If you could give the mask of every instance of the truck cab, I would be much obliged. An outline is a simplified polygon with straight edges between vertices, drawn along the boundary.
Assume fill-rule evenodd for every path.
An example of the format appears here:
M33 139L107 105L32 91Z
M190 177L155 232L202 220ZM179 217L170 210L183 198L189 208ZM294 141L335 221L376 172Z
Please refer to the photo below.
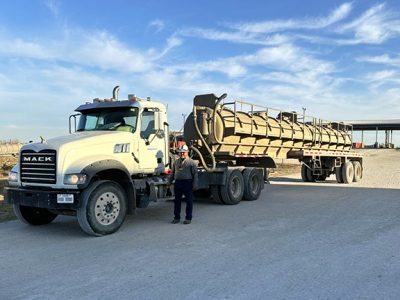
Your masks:
M58 137L36 143L26 144L21 148L19 162L11 171L9 181L10 187L5 190L6 202L13 204L15 213L19 219L28 224L37 225L50 223L60 214L77 215L79 223L84 231L92 235L102 235L114 232L121 226L127 213L133 213L137 207L146 207L150 201L165 197L167 176L170 167L169 160L169 132L166 107L161 103L129 95L127 100L118 101L114 94L113 98L101 100L97 98L80 106L76 110L77 114L70 117L70 135ZM71 120L74 120L74 127L71 131Z

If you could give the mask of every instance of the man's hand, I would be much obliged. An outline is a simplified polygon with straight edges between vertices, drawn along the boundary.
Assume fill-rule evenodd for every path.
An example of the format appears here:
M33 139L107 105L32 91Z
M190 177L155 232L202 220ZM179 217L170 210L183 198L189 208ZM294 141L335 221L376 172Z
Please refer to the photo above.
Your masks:
M197 185L193 185L193 189L194 191L198 190L198 186Z

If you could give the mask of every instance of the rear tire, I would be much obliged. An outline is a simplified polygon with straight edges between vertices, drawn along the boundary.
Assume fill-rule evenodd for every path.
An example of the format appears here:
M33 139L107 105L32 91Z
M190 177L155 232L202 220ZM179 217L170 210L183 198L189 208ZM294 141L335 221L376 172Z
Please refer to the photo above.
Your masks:
M229 205L236 205L242 200L244 192L244 180L241 172L236 169L228 170L227 174L226 179L225 185L219 187L223 203Z
M42 208L23 206L22 206L18 204L13 204L13 209L15 214L19 220L27 224L36 226L41 225L43 225L51 223L58 215L49 211L48 209Z
M120 228L124 221L127 213L126 196L125 192L117 182L103 180L92 183L82 194L81 206L77 212L78 221L83 231L90 235L99 236L110 234L115 232Z
M335 171L336 179L338 183L343 183L342 168L340 167L336 167Z
M350 161L347 162L343 164L341 169L342 173L343 182L347 184L353 182L354 178L354 170L353 163Z
M358 161L353 161L352 164L353 162L354 172L354 177L353 181L355 182L359 182L362 178L362 167L360 162Z
M220 191L219 186L215 185L212 185L210 188L213 199L215 203L220 204L225 204L222 200L222 196L220 195Z
M313 171L311 169L307 168L306 173L307 178L308 182L314 182L316 181L316 177L313 175Z
M301 169L301 177L304 183L305 182L309 182L307 174L307 170L308 170L307 166L304 164L302 164Z
M261 173L259 169L253 168L246 168L243 173L244 185L244 190L243 199L251 201L256 200L259 198L264 183L263 178L263 176L262 171Z

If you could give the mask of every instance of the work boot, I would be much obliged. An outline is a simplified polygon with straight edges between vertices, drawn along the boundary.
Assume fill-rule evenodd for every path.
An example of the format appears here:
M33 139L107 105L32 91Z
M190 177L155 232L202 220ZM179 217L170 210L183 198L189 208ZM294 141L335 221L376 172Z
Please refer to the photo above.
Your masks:
M187 225L185 224L190 224L191 222L191 220L185 219L186 220L182 223L184 224Z
M180 223L180 220L178 219L174 219L170 222L173 224L177 224Z

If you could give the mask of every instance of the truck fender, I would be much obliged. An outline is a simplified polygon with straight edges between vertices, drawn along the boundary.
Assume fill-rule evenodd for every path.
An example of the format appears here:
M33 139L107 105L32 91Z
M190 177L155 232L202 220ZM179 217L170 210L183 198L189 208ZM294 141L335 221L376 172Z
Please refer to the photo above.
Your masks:
M84 167L81 171L82 174L86 174L88 177L85 184L78 185L78 189L84 189L88 187L94 180L111 180L119 183L124 189L126 193L127 197L127 202L128 214L132 214L136 207L136 200L135 202L136 195L135 186L132 180L129 172L124 165L120 162L116 160L107 159L91 163L91 164Z

